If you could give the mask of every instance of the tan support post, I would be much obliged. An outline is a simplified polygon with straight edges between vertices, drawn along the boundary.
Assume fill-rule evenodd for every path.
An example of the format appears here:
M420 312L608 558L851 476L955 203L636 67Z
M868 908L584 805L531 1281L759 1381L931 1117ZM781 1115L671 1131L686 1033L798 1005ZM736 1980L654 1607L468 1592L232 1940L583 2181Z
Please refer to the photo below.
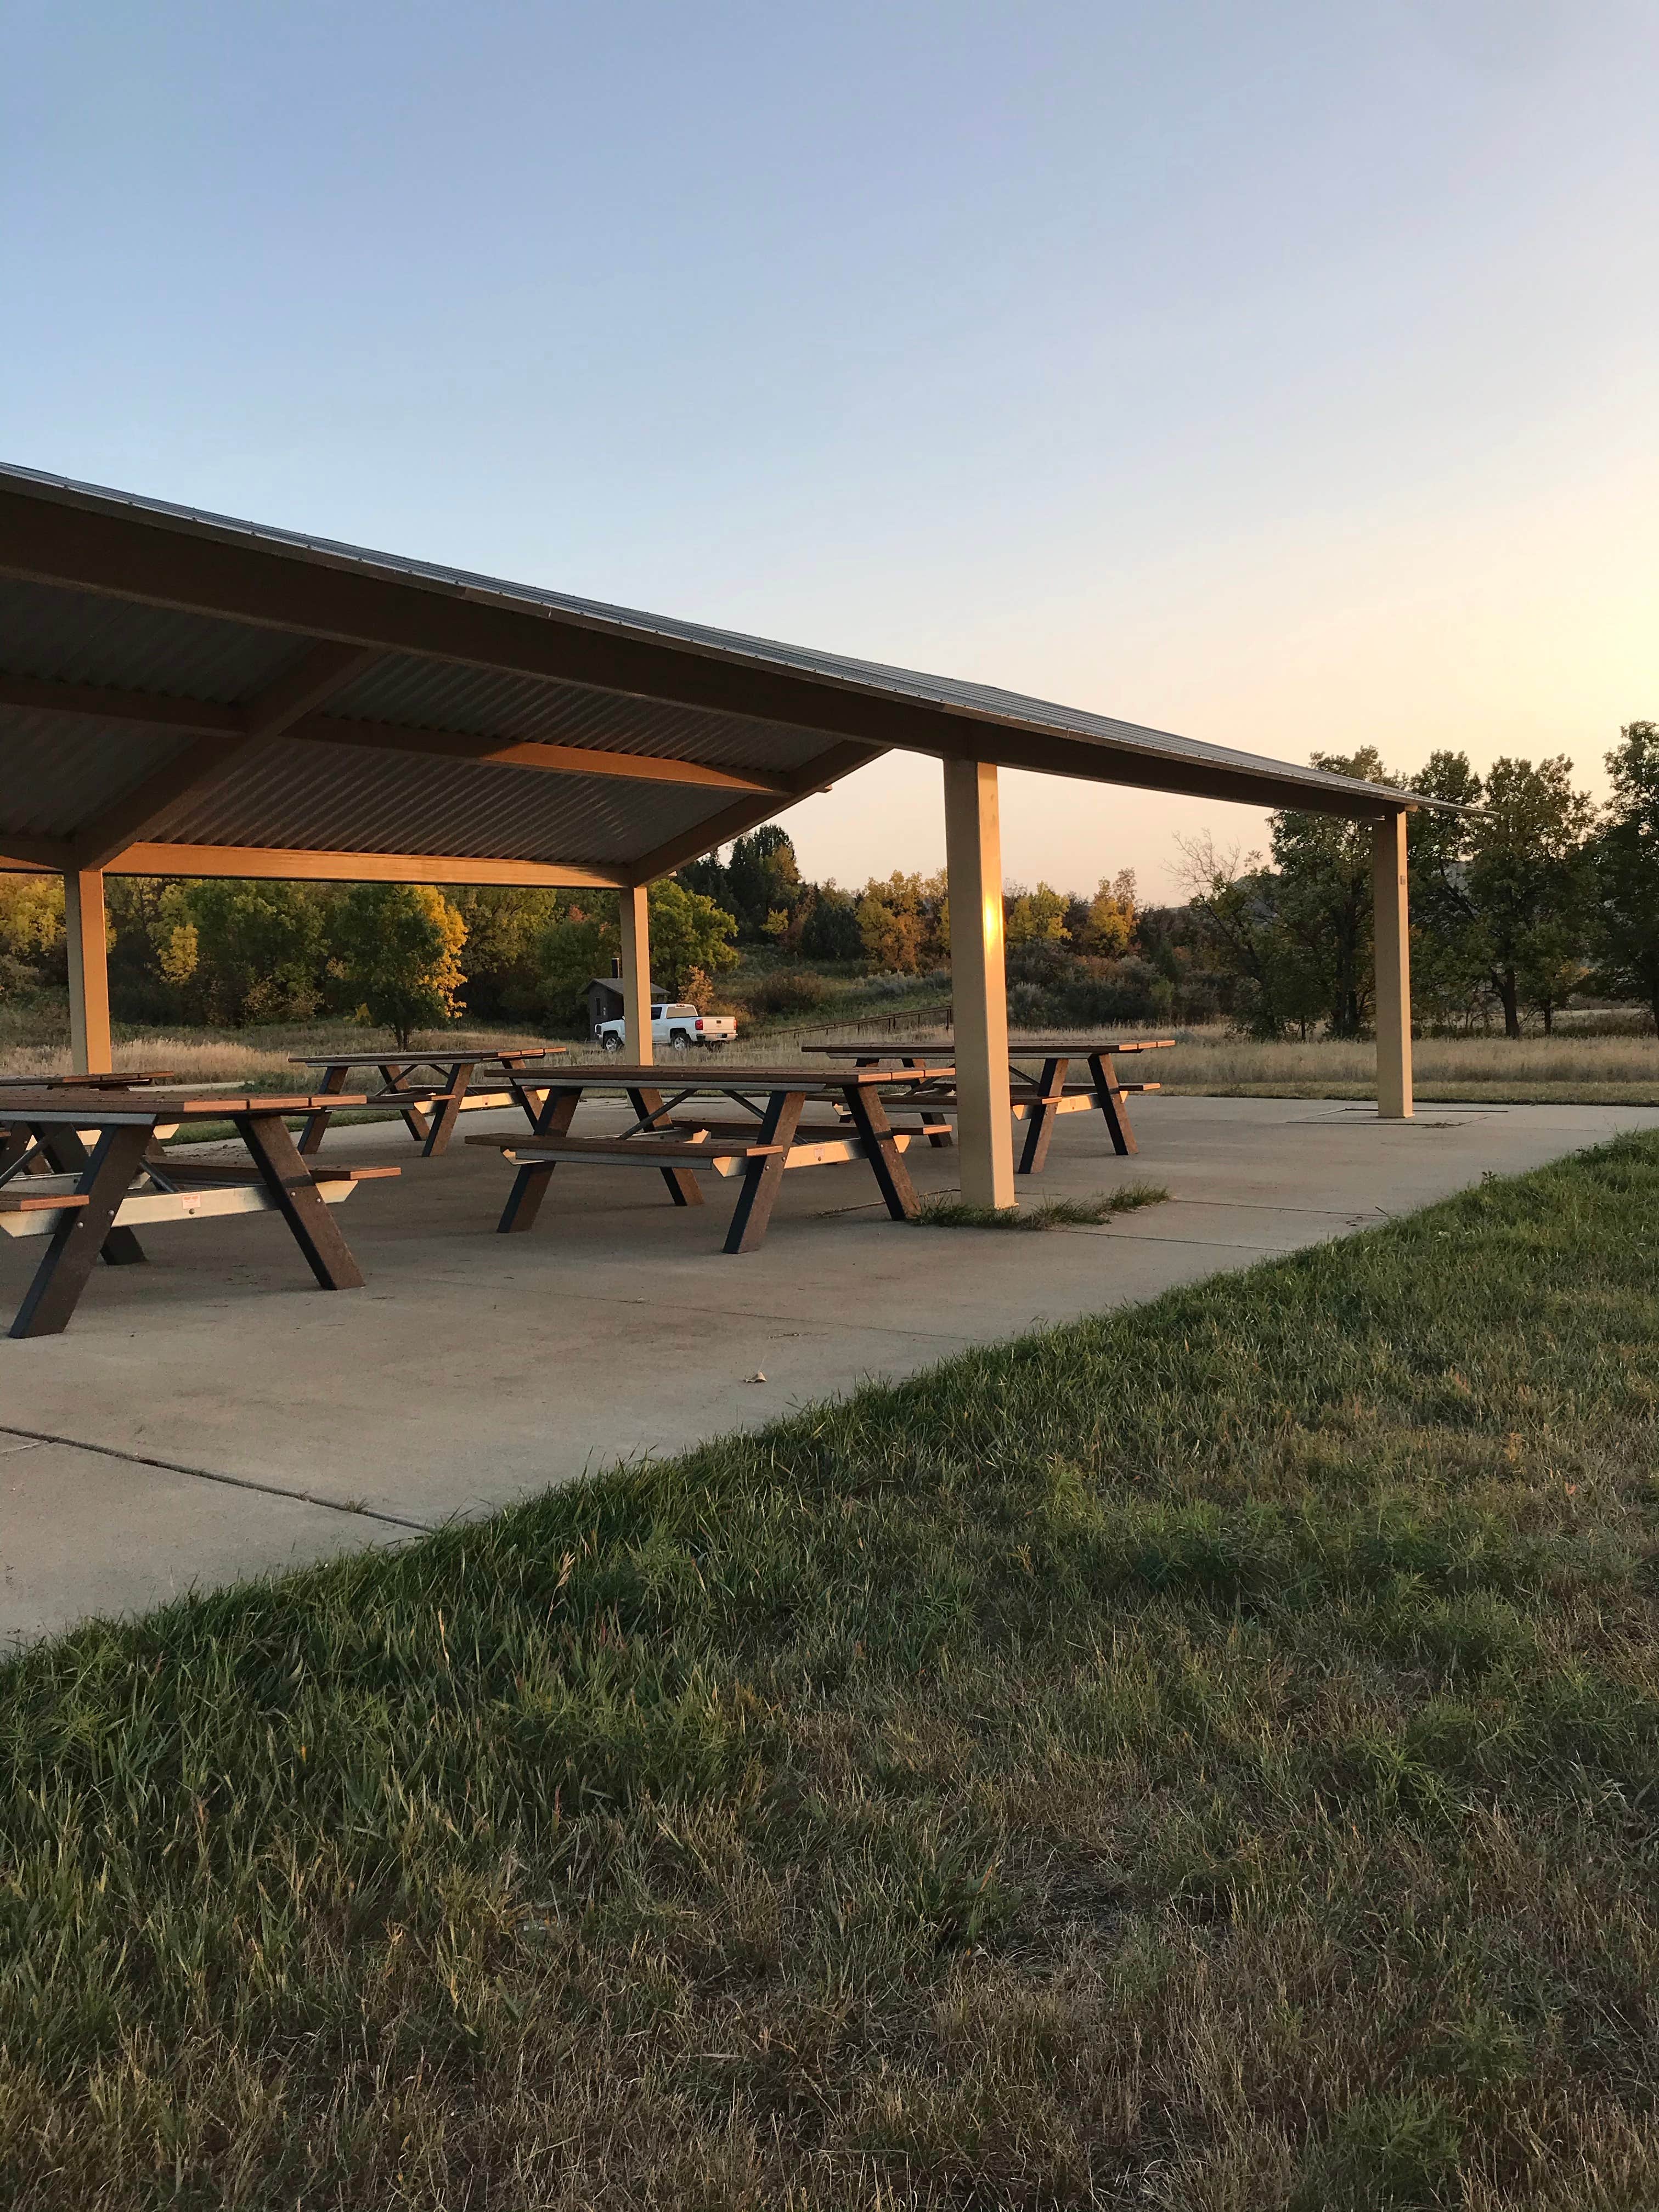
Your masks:
M69 988L72 1069L76 1073L106 1073L113 1066L108 1000L106 929L103 875L100 871L70 872L64 877L69 965Z
M622 986L624 1004L625 1052L629 1064L649 1065L653 1060L651 1016L650 949L647 886L623 887L619 893Z
M1001 1209L1015 1203L1004 951L1004 921L997 767L994 765L946 758L944 771L961 1186L966 1204Z
M1407 1119L1413 1115L1407 850L1407 813L1401 810L1376 823L1373 830L1374 959L1376 988L1376 1030L1378 1117Z

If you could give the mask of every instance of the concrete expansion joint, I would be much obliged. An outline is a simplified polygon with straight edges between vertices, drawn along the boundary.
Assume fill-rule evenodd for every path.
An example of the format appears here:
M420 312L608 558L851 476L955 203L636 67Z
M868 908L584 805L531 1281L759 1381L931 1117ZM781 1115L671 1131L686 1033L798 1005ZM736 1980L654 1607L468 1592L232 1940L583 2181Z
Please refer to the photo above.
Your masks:
M366 1519L424 1534L436 1524L380 1510L357 1503L347 1503L302 1489L245 1478L82 1439L75 1437L0 1425L0 1437L20 1439L20 1449L55 1445L240 1490L279 1498L341 1514L354 1519Z

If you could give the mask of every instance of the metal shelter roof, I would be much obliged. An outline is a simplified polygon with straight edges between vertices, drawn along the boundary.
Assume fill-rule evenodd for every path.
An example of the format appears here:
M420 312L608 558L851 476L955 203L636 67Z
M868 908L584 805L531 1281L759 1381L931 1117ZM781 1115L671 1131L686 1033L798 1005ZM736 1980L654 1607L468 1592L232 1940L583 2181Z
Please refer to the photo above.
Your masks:
M161 872L617 885L648 880L714 847L893 748L1098 781L1368 819L1424 803L1419 794L1285 763L998 690L777 643L193 510L0 464L0 864Z

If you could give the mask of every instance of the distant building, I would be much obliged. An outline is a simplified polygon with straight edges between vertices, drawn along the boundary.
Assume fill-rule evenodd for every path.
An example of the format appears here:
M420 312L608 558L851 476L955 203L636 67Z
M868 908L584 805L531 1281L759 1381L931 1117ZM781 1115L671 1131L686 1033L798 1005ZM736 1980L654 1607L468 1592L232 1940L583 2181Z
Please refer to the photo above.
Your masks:
M625 1010L620 976L614 975L608 978L592 978L586 988L589 1036L596 1035L600 1023L623 1018ZM650 987L653 1005L662 1003L666 994L660 985L653 981Z

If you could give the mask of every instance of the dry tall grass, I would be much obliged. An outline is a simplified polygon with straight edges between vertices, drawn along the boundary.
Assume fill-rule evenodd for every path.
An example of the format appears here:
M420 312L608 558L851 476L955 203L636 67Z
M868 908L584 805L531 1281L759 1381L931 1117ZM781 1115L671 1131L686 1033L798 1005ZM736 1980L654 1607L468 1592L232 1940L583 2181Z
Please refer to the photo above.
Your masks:
M1418 1091L1424 1097L1659 1103L1659 1039L1650 1036L1589 1036L1568 1033L1511 1042L1498 1036L1418 1040L1413 1054ZM1257 1042L1219 1027L1178 1030L1176 1047L1121 1071L1145 1075L1174 1094L1358 1097L1374 1095L1375 1052L1370 1042ZM156 1031L127 1036L115 1045L117 1068L170 1069L188 1082L301 1086L309 1079L290 1055L338 1050L379 1054L393 1051L385 1035L344 1022L251 1030L242 1035ZM793 1029L785 1036L753 1035L721 1054L718 1066L825 1065L822 1054L802 1051L812 1038ZM47 1075L70 1072L67 1043L0 1037L0 1075ZM535 1033L505 1028L419 1034L414 1048L453 1052L468 1042L536 1042ZM568 1048L572 1061L603 1060L596 1048L577 1042ZM901 1050L905 1036L876 1033L884 1048ZM1158 1034L1145 1025L1128 1024L1119 1034ZM685 1066L704 1073L702 1055L691 1055Z

